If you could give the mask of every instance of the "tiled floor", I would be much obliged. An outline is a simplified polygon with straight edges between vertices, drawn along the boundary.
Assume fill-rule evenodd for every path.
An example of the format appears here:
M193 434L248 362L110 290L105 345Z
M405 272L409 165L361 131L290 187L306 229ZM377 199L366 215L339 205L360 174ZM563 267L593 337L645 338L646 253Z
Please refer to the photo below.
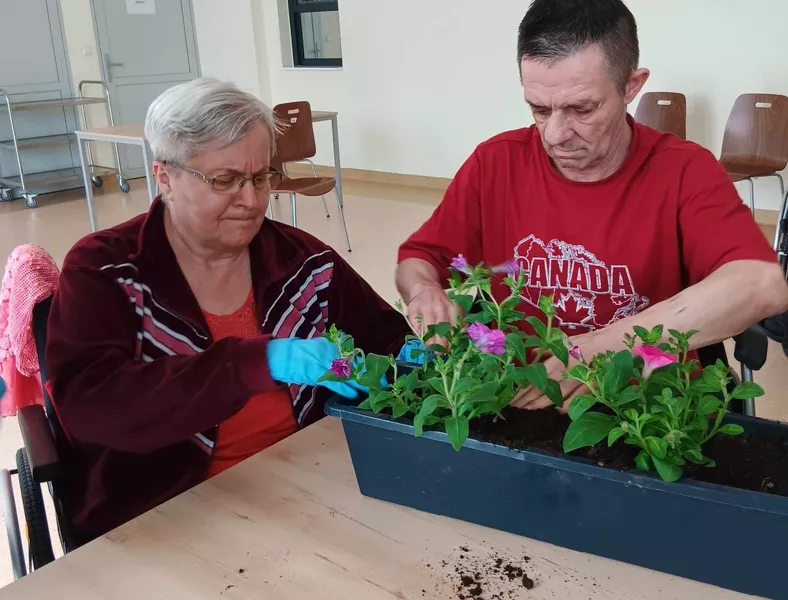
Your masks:
M351 264L391 303L397 299L393 277L397 245L427 218L441 197L439 190L347 182L345 192L346 213L353 249L353 253L343 253ZM8 255L16 245L33 242L46 247L59 264L74 242L90 231L84 194L76 190L53 195L40 197L41 207L31 211L19 202L0 204L0 266L4 265ZM784 405L788 384L787 362L780 347L773 343L766 367L755 378L767 390L767 397L758 401L759 416L788 420L788 406ZM103 191L97 195L97 212L100 225L106 227L119 223L146 210L148 204L143 180L133 181L131 194ZM325 219L319 199L299 198L299 226L339 249L344 249L344 240L332 196L328 198L333 218ZM21 440L15 419L6 419L0 430L0 468L13 468L16 449L20 447ZM12 581L8 550L4 535L0 533L0 586ZM275 205L278 218L289 219L289 209L283 196Z

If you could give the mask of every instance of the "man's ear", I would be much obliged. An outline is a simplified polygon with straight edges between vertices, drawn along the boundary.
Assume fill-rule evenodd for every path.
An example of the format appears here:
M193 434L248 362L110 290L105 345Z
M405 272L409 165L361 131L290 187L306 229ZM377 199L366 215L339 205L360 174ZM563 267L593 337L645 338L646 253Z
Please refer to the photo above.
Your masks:
M650 70L643 68L634 70L627 81L624 95L626 104L630 104L638 95L644 87L650 76Z
M172 190L170 174L167 170L163 162L159 161L153 161L152 168L153 175L158 183L160 191L165 197L169 196Z

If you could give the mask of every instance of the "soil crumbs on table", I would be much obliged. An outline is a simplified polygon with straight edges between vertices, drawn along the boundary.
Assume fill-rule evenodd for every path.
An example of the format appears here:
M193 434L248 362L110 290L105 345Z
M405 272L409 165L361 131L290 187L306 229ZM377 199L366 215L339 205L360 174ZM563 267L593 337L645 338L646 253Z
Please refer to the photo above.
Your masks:
M704 446L704 454L717 462L714 469L688 464L683 477L747 490L760 491L788 497L788 441L784 438L773 438L749 436L745 434L737 437L718 435ZM503 411L505 421L491 416L483 417L471 422L471 437L515 449L534 449L558 456L563 456L562 439L571 421L567 416L552 408L530 411L508 408ZM635 470L634 459L639 449L620 442L609 448L606 441L596 446L575 451L572 455L589 459L600 465L624 471Z
M470 549L465 545L455 551L453 557L446 561L441 561L441 568L449 571L447 575L458 600L513 600L526 597L529 590L533 589L536 584L532 576L527 573L529 557L525 556L519 559L501 555L496 551Z

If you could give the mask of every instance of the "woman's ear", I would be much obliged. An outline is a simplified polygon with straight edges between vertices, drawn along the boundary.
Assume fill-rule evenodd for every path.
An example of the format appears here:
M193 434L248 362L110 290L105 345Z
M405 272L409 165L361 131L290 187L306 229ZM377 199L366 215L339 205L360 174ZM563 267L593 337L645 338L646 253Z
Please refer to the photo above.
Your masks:
M172 189L170 172L167 169L165 163L158 161L153 161L152 166L153 175L157 182L161 193L165 197L171 197L171 193Z

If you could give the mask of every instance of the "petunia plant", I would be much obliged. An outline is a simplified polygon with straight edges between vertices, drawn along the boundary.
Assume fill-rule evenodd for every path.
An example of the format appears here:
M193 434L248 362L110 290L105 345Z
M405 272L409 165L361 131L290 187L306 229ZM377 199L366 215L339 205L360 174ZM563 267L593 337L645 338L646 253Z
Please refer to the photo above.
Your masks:
M567 338L554 324L555 312L550 298L542 298L539 303L546 320L533 317L526 319L534 331L526 332L517 327L526 316L517 310L526 276L513 261L493 268L483 265L471 266L461 255L452 261L447 295L457 307L457 319L452 323L440 323L426 327L422 335L408 338L421 341L423 350L414 350L409 360L416 363L420 353L426 353L421 365L402 365L393 358L364 353L353 346L353 339L333 328L327 336L340 349L340 357L323 377L328 380L352 381L369 388L369 396L358 408L377 412L388 411L396 418L412 415L416 436L422 435L425 427L434 427L445 431L455 449L460 450L469 434L469 424L472 419L491 414L503 418L502 412L519 392L530 386L538 388L558 406L564 403L558 382L550 379L542 360L550 352L566 364L568 360Z
M703 446L717 434L738 435L744 431L740 425L722 423L731 400L753 398L763 395L763 390L754 383L743 383L731 388L731 376L727 367L720 361L701 370L697 361L690 358L689 340L696 332L681 333L670 329L668 342L662 343L663 327L659 326L650 331L643 328L635 328L635 336L626 336L627 349L617 353L609 352L595 356L587 363L578 348L572 348L571 355L580 362L567 373L565 377L584 383L590 392L574 399L567 410L572 422L564 436L563 447L566 453L607 440L609 447L618 441L640 448L635 460L637 468L646 471L655 470L664 481L680 480L687 462L713 468L714 462L703 454Z

